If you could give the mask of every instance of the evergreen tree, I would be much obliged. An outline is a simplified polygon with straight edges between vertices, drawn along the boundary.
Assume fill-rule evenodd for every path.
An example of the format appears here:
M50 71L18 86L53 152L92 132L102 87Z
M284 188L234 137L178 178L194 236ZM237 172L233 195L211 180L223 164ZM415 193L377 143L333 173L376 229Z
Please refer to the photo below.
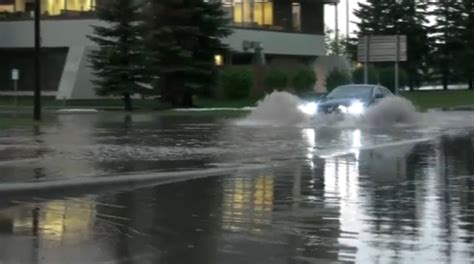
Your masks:
M97 15L99 19L107 24L103 26L93 26L94 33L89 38L98 45L98 49L91 52L89 58L92 65L93 71L97 79L92 82L96 85L96 91L98 95L105 95L122 96L124 101L124 107L126 111L132 111L131 95L139 92L143 89L139 84L143 79L143 40L141 36L142 24L140 20L140 6L133 0L111 0L97 7Z
M422 78L426 71L429 46L426 12L428 7L427 2L414 0L368 0L366 4L359 2L359 8L353 13L361 20L357 24L359 28L358 36L371 35L406 35L408 48L407 53L408 61L401 65L410 73L409 78L409 86L412 88L421 85ZM356 53L356 49L352 48L351 51Z
M197 0L197 7L200 11L197 20L200 32L197 39L197 45L194 46L193 53L193 58L196 65L202 70L189 81L194 84L193 86L197 94L210 95L210 88L217 82L217 69L214 58L216 54L223 56L228 50L228 46L222 42L222 38L226 37L232 33L228 26L230 21L227 17L220 1L208 2L210 1Z
M325 46L327 53L327 55L341 55L346 56L350 58L351 54L348 53L347 46L348 40L346 36L344 35L339 35L337 42L334 34L334 30L330 29L331 28L326 28L325 31Z
M369 35L377 35L386 34L386 31L390 26L389 18L391 14L391 8L395 1L385 0L367 0L366 3L358 3L358 8L354 11L354 15L360 19L360 22L356 23L359 29L358 33L360 36Z
M169 103L174 107L189 107L193 106L192 98L194 94L201 92L214 81L215 73L214 55L226 49L225 45L221 43L221 38L231 33L226 27L227 21L224 17L224 13L220 3L211 3L200 0L164 0L156 1L150 0L148 4L147 20L148 31L146 43L150 53L149 66L152 75L159 78L159 88L163 100Z
M393 34L407 35L407 62L402 63L402 67L409 73L408 78L408 85L413 91L413 88L421 86L423 79L427 77L428 73L428 63L430 42L428 36L429 30L427 26L428 22L427 15L428 5L426 1L421 0L400 0L394 4L398 13L395 17L394 25L395 24Z
M460 4L460 14L458 17L458 23L460 26L460 35L462 48L458 52L456 68L461 72L463 79L468 82L469 89L474 89L473 79L474 77L474 0L463 0Z
M457 57L456 53L462 49L462 38L461 34L462 30L459 21L461 7L459 1L444 0L430 1L431 12L429 13L435 17L435 23L430 27L431 39L434 52L431 54L432 62L436 67L438 71L437 73L441 74L442 78L443 89L447 90L450 79L453 79L453 67Z

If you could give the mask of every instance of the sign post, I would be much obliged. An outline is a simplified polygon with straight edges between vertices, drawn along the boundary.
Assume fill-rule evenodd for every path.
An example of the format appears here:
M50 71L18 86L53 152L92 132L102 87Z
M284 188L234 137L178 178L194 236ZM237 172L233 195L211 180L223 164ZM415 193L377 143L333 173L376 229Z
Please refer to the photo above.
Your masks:
M11 78L13 82L14 94L14 105L16 109L18 105L18 97L17 93L18 89L19 71L19 70L14 68L11 72Z
M370 36L365 36L365 48L364 65L364 83L367 84L368 84L368 64L370 60L369 56L370 52L369 53L370 47Z
M394 73L395 72L394 76L395 80L394 85L395 94L398 95L399 93L399 70L400 52L400 35L397 35L396 38L396 54L395 69Z
M403 61L407 61L407 39L405 35L373 35L371 36L365 36L360 38L358 46L358 61L365 63L364 76L364 82L368 84L368 62L394 62L395 71L394 84L394 90L397 95L399 91L399 62Z
M41 57L41 30L40 26L41 6L41 0L35 0L34 3L34 45L35 49L34 64L34 121L41 121Z

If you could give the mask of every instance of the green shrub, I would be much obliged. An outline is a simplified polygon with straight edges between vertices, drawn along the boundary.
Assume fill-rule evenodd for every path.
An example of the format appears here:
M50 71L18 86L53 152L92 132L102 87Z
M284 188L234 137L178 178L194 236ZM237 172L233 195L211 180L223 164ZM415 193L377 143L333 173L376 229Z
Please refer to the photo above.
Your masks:
M317 79L314 71L310 69L304 69L297 71L294 75L292 79L292 83L294 90L295 88L296 93L300 94L309 91L314 85Z
M286 89L288 85L288 75L284 72L280 70L275 69L271 69L265 76L264 82L266 87L267 91L272 91L276 90L281 91Z
M219 80L219 84L225 95L229 99L241 99L249 97L249 93L254 84L254 75L251 69L241 67L243 68L227 68L223 69L220 73Z
M327 75L326 80L326 86L327 92L331 91L335 88L342 85L350 84L351 82L350 74L347 72L343 70L338 69L334 69Z
M368 84L378 84L379 82L379 77L378 72L376 68L372 66L369 66L368 69ZM358 84L364 84L364 70L365 66L363 67L359 67L354 70L353 75L353 83Z
M379 72L380 84L386 87L390 90L395 93L395 71L394 67L388 67L381 69ZM399 87L403 87L407 85L408 83L408 76L405 70L401 68L399 70Z

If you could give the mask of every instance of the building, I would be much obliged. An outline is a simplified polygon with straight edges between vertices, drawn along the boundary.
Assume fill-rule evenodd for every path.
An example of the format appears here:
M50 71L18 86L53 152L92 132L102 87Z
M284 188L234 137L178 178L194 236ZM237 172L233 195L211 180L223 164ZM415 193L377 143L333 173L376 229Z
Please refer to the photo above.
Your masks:
M225 55L225 61L234 64L249 64L256 44L263 47L267 63L284 64L300 63L308 64L313 62L317 57L325 55L324 30L324 4L333 4L339 0L221 0L232 21L233 34L224 40L232 48L232 55ZM87 53L95 46L86 36L92 33L91 25L102 23L95 16L96 0L41 0L42 10L42 19L41 28L43 53L42 86L45 95L55 96L59 99L90 99L96 97L91 80L91 71L88 66ZM27 95L33 90L33 49L34 43L33 18L34 0L0 0L0 89L4 94L13 89L10 73L12 68L18 68L21 76L18 85L20 91ZM224 57L217 55L217 60L224 61Z

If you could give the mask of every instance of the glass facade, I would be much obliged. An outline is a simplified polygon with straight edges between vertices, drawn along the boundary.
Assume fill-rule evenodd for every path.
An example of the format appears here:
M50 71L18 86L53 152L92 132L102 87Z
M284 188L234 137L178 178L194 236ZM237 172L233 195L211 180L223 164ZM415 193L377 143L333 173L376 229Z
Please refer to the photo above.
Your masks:
M273 26L273 2L270 0L234 0L231 2L225 2L225 7L232 12L233 22L237 24L245 25L250 26Z
M239 27L283 31L308 33L323 34L324 30L324 15L323 11L324 1L307 0L221 0L224 8L231 21L233 27Z
M221 1L224 9L231 22L231 27L237 27L277 31L298 32L310 34L324 34L324 5L325 1L321 0L206 0L209 1ZM109 0L40 0L42 8L41 12L44 17L55 17L57 16L65 18L86 17L95 17L94 11L96 6ZM34 4L35 0L0 0L0 19L8 19L12 18L25 19L29 19L33 18Z
M41 12L43 16L52 16L69 15L76 16L85 13L89 13L95 10L95 0L41 0ZM0 0L0 13L9 13L14 14L13 17L33 17L34 7L35 0Z

